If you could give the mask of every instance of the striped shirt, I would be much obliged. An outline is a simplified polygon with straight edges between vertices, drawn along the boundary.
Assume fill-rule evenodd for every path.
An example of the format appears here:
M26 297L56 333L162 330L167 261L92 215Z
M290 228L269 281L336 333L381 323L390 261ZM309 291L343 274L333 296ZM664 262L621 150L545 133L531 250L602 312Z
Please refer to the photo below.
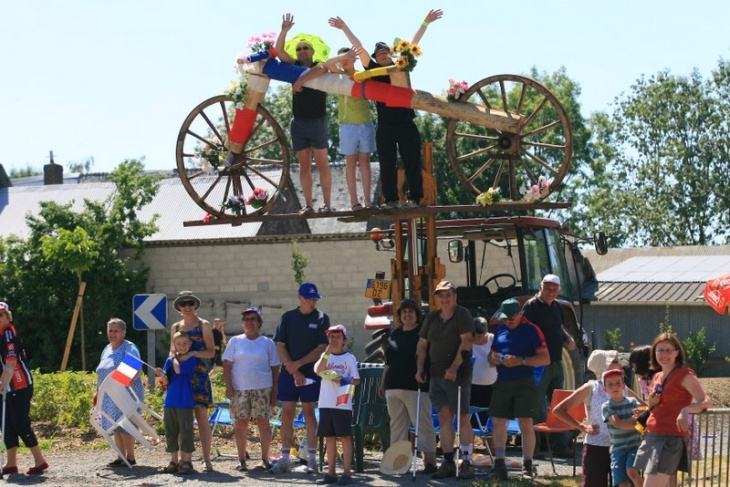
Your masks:
M634 409L639 406L639 402L634 397L628 397L619 402L615 402L612 400L605 402L602 407L602 416L607 425L611 438L610 452L620 449L625 448L637 448L641 440L639 432L634 429L628 430L621 429L610 423L609 418L615 415L619 420L631 420Z

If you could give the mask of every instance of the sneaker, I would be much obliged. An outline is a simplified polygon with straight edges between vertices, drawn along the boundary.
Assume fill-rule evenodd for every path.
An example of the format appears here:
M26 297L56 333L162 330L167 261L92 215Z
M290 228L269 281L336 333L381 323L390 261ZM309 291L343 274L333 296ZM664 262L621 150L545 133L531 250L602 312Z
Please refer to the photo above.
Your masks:
M492 480L508 480L509 475L506 466L505 459L496 459L494 465L491 470L487 475L487 479Z
M289 461L284 461L283 458L273 462L272 466L269 471L270 473L274 474L278 474L287 473L291 471L291 466Z
M522 471L522 475L525 476L532 478L536 477L536 467L533 466L533 461L531 460L524 460L523 462Z
M465 460L461 464L459 468L459 472L458 479L473 479L475 476L475 470L470 461Z
M408 199L402 206L402 208L416 208L420 207L420 205L418 201Z
M232 166L234 164L237 154L233 153L234 152L229 152L224 162L225 166L228 167Z
M454 462L448 462L444 461L438 469L432 476L433 479L442 479L451 477L455 477L456 473L456 466Z
M394 200L394 201L383 203L380 207L381 210L397 209L401 208L401 204L398 200Z
M318 209L318 213L323 214L330 213L334 211L334 210L330 205L324 204Z
M316 480L315 484L320 485L325 485L330 484L339 483L337 477L329 475L330 474L326 474L323 478Z
M337 480L337 485L349 485L353 483L353 480L351 476L347 475L341 475L338 481Z
M424 468L420 470L417 471L418 474L428 474L430 475L436 473L438 469L437 468L435 464L425 464Z

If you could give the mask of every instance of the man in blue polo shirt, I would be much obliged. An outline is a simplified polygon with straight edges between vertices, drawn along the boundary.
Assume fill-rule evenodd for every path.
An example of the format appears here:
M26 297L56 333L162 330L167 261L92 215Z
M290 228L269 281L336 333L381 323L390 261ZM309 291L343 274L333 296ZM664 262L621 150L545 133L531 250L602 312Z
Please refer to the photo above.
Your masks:
M490 475L491 479L506 480L508 476L505 460L508 418L517 418L522 434L523 464L523 474L533 476L532 458L535 446L535 436L533 425L537 394L537 386L535 382L534 367L549 365L550 358L544 336L538 327L523 317L522 308L516 299L508 299L501 303L498 318L505 320L505 324L499 325L495 331L493 344L489 357L489 362L497 367L498 377L494 385L489 411L492 419L495 450L495 464Z
M319 398L320 378L314 371L314 365L326 348L328 343L326 332L330 325L329 316L316 308L318 300L322 297L318 292L316 285L307 282L301 285L298 292L299 307L283 314L274 337L282 366L278 382L278 393L277 398L283 405L280 430L281 434L282 452L281 458L273 464L270 472L278 474L290 471L290 453L293 436L293 424L297 401L301 402L306 425L308 451L307 470L313 472L316 465L317 423L315 412L315 405Z

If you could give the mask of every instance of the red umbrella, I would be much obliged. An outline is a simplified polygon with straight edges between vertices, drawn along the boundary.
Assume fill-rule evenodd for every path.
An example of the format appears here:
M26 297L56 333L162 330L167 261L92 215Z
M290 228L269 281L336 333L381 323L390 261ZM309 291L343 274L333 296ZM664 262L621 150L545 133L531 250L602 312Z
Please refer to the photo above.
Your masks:
M730 304L730 274L724 274L726 275L711 279L707 282L704 293L704 299L712 308L720 314L724 314Z

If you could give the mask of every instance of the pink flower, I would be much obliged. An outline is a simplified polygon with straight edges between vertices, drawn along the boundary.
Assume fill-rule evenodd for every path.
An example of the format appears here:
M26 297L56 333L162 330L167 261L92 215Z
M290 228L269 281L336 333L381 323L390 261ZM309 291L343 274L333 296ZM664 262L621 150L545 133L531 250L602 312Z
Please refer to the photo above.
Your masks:
M208 223L211 221L212 217L213 216L209 213L206 213L202 219L203 222Z

